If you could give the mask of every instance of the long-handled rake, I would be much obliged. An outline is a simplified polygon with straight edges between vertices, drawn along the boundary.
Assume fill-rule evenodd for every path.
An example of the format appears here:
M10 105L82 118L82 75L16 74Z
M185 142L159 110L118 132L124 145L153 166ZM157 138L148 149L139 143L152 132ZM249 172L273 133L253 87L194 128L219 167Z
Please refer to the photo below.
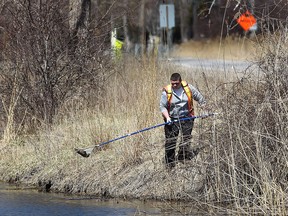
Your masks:
M107 144L118 140L123 139L130 136L135 135L142 132L146 131L163 126L171 123L166 122L164 123L163 123L152 126L139 130L135 131L135 132L124 135L113 139L108 141L103 142L99 144L95 145L91 147L83 148L75 148L75 151L79 154L84 157L89 157L92 152L95 148L99 148ZM197 116L188 117L177 120L172 121L172 123L178 122L180 121L184 121L201 118L207 118L207 117L216 115L218 113L207 113L209 114L205 114Z

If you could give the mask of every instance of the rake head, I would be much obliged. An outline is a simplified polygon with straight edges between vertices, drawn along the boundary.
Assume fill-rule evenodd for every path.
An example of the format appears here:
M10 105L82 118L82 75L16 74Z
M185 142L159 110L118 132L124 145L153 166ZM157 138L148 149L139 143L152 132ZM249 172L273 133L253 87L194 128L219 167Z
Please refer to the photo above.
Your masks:
M87 158L88 157L89 157L92 151L90 152L84 149L79 149L75 148L76 153L80 154L82 156Z

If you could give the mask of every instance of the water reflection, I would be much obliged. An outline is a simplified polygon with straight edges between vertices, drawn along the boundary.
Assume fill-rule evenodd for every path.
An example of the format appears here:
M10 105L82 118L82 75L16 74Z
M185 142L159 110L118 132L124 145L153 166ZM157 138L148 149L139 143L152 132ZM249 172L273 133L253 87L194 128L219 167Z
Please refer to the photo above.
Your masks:
M37 192L36 190L18 190L14 187L8 186L0 183L0 215L3 216L28 216L39 215L48 216L55 215L68 216L74 215L93 216L97 215L101 216L134 215L138 215L145 212L149 215L159 215L159 209L147 209L143 210L143 211L136 206L131 204L117 201L111 201L104 202L97 199L81 199L77 197L66 196L62 194L44 193Z
M155 216L153 215L162 216L167 216L174 215L172 216L185 215L208 215L200 209L195 208L195 206L187 203L182 204L176 203L150 201L144 202L135 200L131 201L115 200L104 201L96 198L92 199L87 197L83 197L60 194L38 192L37 190L27 189L20 189L15 186L4 184L0 182L0 216L45 216L81 216L131 216L129 215L137 216Z

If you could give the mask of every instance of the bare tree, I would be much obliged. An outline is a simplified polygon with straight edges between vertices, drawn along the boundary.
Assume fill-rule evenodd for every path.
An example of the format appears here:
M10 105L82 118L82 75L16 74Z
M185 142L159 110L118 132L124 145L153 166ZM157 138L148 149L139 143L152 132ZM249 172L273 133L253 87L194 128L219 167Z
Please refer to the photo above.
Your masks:
M101 87L94 84L104 77L98 75L110 65L104 62L109 60L105 58L104 52L109 47L106 38L109 37L110 27L106 26L107 21L106 16L102 16L97 23L91 21L91 0L85 0L79 1L77 6L73 5L73 7L80 7L73 15L68 11L72 1L66 0L47 0L43 1L31 0L20 0L18 1L8 1L1 13L6 19L2 23L8 38L6 42L5 47L2 51L3 59L1 66L1 82L0 93L2 98L9 103L13 86L18 85L21 92L19 90L19 100L16 114L20 120L23 113L27 113L28 119L36 119L36 122L52 123L55 115L64 102L76 95L85 97L88 90Z

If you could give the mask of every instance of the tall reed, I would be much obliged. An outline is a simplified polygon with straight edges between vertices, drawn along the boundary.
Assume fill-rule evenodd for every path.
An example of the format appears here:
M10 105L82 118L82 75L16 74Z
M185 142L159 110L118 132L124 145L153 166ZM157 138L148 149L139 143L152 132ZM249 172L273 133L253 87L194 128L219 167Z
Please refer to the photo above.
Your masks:
M271 46L262 48L260 59L261 77L254 72L240 73L236 71L220 71L177 67L170 63L147 58L141 61L135 58L127 58L115 64L114 69L103 74L98 84L101 88L84 98L80 97L66 102L58 115L58 119L52 127L42 129L36 134L26 136L20 141L1 150L0 174L2 179L7 180L12 179L46 188L49 184L53 190L62 192L99 195L107 197L120 197L147 198L196 201L193 206L198 205L207 211L222 211L241 214L286 214L287 159L287 76L285 72L287 65L285 54L287 50L287 39L284 33L279 35L278 40L270 42ZM179 163L171 172L167 171L163 163L164 153L164 139L163 128L159 128L115 142L95 151L89 158L82 158L72 150L76 147L88 147L163 121L158 107L162 87L168 83L172 72L180 72L186 81L195 85L207 99L212 111L221 113L220 117L196 121L193 133L193 146L202 145L208 146L194 159L184 164Z
M258 56L261 76L253 76L234 82L230 88L221 90L222 98L217 102L222 111L221 121L217 124L215 132L215 146L211 151L210 165L207 170L207 182L205 185L205 198L207 202L233 203L232 209L237 210L239 214L245 213L246 214L254 213L284 215L287 213L287 203L286 194L288 172L287 159L288 154L287 149L287 69L287 36L283 31L265 38L261 44L266 44L260 47L261 51Z

